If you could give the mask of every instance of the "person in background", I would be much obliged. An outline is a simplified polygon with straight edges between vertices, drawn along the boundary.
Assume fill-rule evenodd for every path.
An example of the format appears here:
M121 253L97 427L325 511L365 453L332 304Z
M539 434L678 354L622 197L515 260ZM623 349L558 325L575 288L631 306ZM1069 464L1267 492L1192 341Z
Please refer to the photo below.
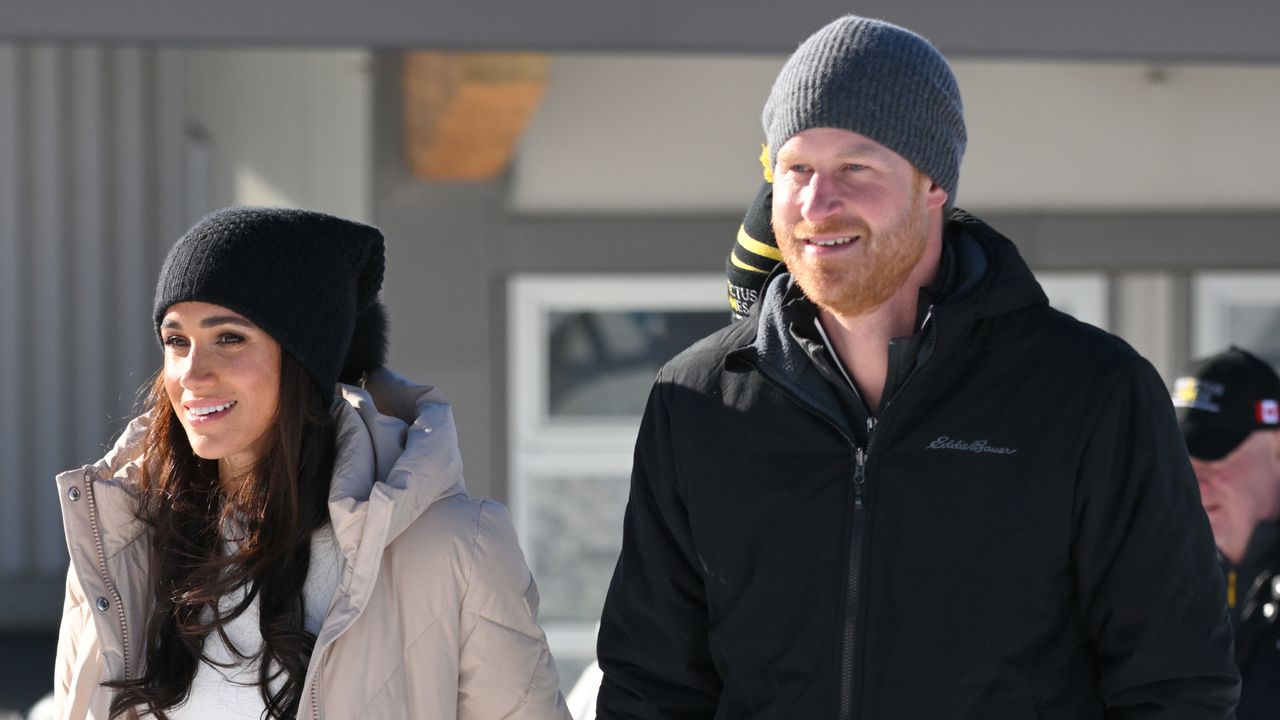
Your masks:
M537 591L503 506L467 496L450 405L435 388L414 383L385 368L387 322L379 297L385 265L383 235L373 227L312 211L231 207L202 218L170 250L157 283L152 318L164 361L149 388L144 414L133 421L101 461L57 476L70 561L55 672L54 713L59 718L169 717L227 720L270 718L513 718L569 720L552 659L537 620Z
M604 606L597 647L603 678L596 706L600 720L692 718L805 718L913 720L948 718L1230 718L1239 693L1221 573L1166 387L1152 366L1123 341L1054 310L1012 242L954 205L966 135L958 85L945 59L920 35L883 21L846 15L814 33L785 63L764 106L763 123L772 178L772 227L786 270L773 273L748 317L700 341L661 368L637 438L621 553Z
M1235 635L1235 658L1243 678L1237 720L1273 720L1280 717L1280 527L1280 390L1280 377L1267 362L1234 345L1222 353L1193 361L1174 384L1172 397L1219 553L1219 559L1226 578L1229 615Z

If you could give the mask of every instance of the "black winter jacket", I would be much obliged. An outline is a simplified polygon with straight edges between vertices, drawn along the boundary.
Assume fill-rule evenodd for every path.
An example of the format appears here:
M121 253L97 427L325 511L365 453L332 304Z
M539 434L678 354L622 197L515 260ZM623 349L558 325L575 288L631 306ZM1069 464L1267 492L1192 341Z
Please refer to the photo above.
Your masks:
M1268 521L1255 529L1240 565L1232 566L1223 558L1219 558L1228 581L1229 614L1235 635L1235 656L1242 678L1241 698L1237 711L1237 720L1275 720L1280 717L1280 616L1277 612L1280 607L1280 525Z
M960 214L947 229L948 241L980 257L969 269L968 290L933 307L912 373L885 397L877 424L864 443L782 312L790 276L776 276L754 316L702 340L663 367L650 396L637 443L621 556L606 600L598 644L603 677L598 718L844 718L900 720L1151 718L1229 718L1238 693L1221 573L1167 392L1153 368L1121 340L1054 310L1011 243L977 220Z

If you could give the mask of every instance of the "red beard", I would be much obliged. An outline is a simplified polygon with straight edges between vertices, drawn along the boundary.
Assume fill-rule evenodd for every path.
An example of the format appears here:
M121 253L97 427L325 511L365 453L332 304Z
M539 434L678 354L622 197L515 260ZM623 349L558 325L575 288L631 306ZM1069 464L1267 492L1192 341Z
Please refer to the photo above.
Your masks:
M861 218L839 218L816 224L801 220L789 226L773 225L785 265L808 297L821 308L842 316L861 316L884 304L900 289L922 257L926 246L927 234L922 198L917 195L912 207L891 226L874 233ZM855 236L855 246L829 259L805 252L806 238L817 236Z

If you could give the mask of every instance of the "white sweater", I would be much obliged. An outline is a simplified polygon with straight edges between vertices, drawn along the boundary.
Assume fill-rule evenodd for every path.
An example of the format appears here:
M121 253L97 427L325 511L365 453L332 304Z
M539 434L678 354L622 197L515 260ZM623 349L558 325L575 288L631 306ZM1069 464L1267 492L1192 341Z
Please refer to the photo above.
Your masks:
M260 720L265 710L265 704L257 686L259 660L242 660L215 632L205 640L205 652L216 665L204 661L199 664L187 701L166 713L175 720ZM327 523L312 537L310 562L304 585L304 626L311 633L318 634L329 608L342 571L343 560L331 526ZM262 650L262 639L259 627L259 599L255 598L245 612L224 626L227 637L233 646L243 654L253 656ZM219 606L226 612L243 600L245 589L222 599Z

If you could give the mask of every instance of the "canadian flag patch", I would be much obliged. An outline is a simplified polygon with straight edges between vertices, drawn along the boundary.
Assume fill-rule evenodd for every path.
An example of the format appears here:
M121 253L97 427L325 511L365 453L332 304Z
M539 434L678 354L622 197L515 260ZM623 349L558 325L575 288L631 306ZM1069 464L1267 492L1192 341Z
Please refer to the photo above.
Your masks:
M1257 402L1257 422L1268 425L1280 425L1280 404L1274 399L1267 399Z

